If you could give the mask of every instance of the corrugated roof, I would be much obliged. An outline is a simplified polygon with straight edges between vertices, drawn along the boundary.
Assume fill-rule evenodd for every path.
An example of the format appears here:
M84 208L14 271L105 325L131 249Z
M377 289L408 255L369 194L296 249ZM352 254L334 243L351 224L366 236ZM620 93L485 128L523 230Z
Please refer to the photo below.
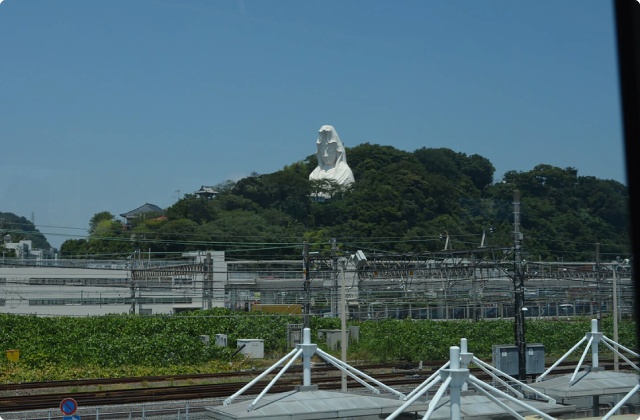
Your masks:
M530 384L530 386L538 390L551 397L560 398L583 396L608 395L615 394L625 394L638 384L639 377L635 374L611 371L592 371L586 370L578 373L576 377L577 382L573 385L569 386L572 374L564 375L537 383Z
M249 419L274 420L305 420L367 416L385 414L390 414L405 402L396 399L377 396L334 392L318 390L300 392L294 391L264 396L252 411L247 412L248 407L254 399L224 406L206 408L206 414L210 417L220 420ZM409 411L427 410L428 403L420 402L411 406Z

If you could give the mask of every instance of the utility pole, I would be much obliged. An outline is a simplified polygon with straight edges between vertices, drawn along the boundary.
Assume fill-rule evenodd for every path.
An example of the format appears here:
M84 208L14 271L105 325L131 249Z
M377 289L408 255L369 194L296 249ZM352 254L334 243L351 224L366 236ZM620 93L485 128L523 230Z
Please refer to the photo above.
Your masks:
M337 253L336 238L332 238L330 241L331 247L331 258L332 262L333 282L332 294L331 305L331 313L333 317L337 317L338 313L338 297L337 299L338 291L338 272Z
M203 285L205 290L206 300L206 309L212 309L212 296L213 274L213 266L211 252L207 252L206 257L204 271L204 283Z
M4 224L4 218L0 217L0 248L2 248L2 263L4 266L5 260L5 253L6 251L4 250L5 242L3 226Z
M597 294L596 298L597 312L596 311L597 317L597 321L598 331L602 331L601 318L602 298L600 270L600 243L596 243L596 274Z
M135 255L133 255L131 259L130 266L130 292L131 306L129 312L130 314L134 314L136 313L135 306L136 302L135 295L135 288L134 277L133 273L135 261Z
M140 283L139 282L137 283L138 293L137 301L138 305L138 314L142 314L142 288ZM138 269L142 269L143 267L143 263L141 259L141 252L142 252L140 248L137 249L138 257L138 261L137 265ZM148 283L149 281L145 270L144 281L144 286L148 288Z
M310 319L309 321L311 305L310 301L311 297L310 289L309 262L309 245L308 241L304 241L303 250L303 267L304 289L304 298L303 305L304 303L303 322L303 328L310 328Z
M472 261L472 271L473 269L472 278L473 302L473 318L474 322L477 322L479 317L478 314L478 295L477 280L476 256L473 251L471 255Z
M521 256L521 242L523 237L520 231L520 191L515 189L514 194L513 210L514 214L514 272L513 276L514 290L514 300L515 324L514 328L515 338L515 342L518 349L519 370L518 379L522 381L526 381L526 344L524 314L524 275Z
M131 306L129 312L131 314L135 314L136 312L135 306L136 302L135 295L135 284L132 277L130 285L130 292Z
M340 308L341 316L341 354L342 360L345 364L347 360L347 351L348 341L346 329L346 315L347 311L346 298L346 287L345 274L347 259L342 257L341 262L341 275L342 273L341 298ZM341 384L341 388L342 392L347 392L347 382L346 373L342 370Z
M613 266L613 304L614 338L614 342L618 343L618 304L617 281L617 266ZM619 372L619 359L617 351L619 346L615 345L614 348L617 352L614 352L614 370Z

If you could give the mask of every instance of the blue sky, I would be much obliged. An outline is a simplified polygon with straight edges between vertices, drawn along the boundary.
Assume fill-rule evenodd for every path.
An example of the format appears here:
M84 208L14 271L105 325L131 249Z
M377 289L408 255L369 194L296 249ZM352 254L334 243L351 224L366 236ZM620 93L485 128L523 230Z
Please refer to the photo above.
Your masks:
M317 130L324 124L334 125L347 148L366 142L388 145L410 151L423 147L444 147L489 158L496 168L497 180L507 170L529 170L539 163L577 167L580 174L625 182L612 4L602 0L515 2L511 0L390 1L138 0L87 1L5 0L0 5L0 163L0 210L34 218L54 247L60 245L69 231L44 226L86 227L92 214L106 209L117 215L149 202L165 208L177 200L177 189L183 194L230 179L238 179L252 172L270 173L314 153Z

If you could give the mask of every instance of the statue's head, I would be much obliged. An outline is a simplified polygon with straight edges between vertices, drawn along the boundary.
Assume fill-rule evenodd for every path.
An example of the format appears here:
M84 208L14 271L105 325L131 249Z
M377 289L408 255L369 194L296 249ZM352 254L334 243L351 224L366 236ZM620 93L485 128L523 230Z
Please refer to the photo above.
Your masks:
M333 126L325 125L319 129L319 136L317 140L317 152L318 164L323 167L334 167L340 162L346 163L346 156L343 144Z

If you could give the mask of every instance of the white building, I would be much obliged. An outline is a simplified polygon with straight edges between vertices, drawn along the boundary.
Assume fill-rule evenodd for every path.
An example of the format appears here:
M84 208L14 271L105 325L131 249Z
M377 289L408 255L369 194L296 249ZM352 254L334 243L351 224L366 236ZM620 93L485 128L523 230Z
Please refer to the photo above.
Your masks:
M212 258L212 276L205 279L203 272L176 274L175 267L204 262L207 252L201 252L185 254L187 261L158 261L134 260L134 268L143 272L150 271L132 280L131 261L52 260L42 261L11 259L0 267L0 312L22 314L57 315L97 315L129 313L133 310L137 313L160 313L169 314L188 309L196 309L225 306L224 285L227 278L224 251L210 251ZM170 274L161 273L165 266ZM25 244L24 249L28 248L31 244ZM160 272L151 273L159 268Z

